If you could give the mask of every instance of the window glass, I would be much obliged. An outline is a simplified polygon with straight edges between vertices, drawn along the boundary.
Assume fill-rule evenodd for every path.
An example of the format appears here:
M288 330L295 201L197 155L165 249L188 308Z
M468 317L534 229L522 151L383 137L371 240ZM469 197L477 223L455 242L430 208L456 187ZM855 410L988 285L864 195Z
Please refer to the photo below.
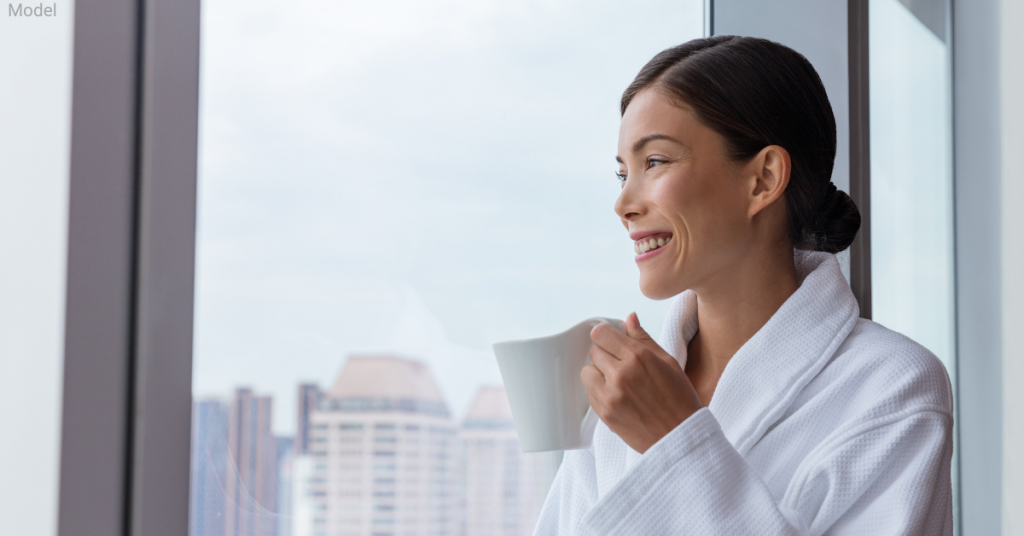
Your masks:
M943 2L936 1L939 31L929 27L898 0L874 0L870 6L870 38L872 281L873 317L878 321L918 341L937 355L947 366L951 374L955 372L954 319L951 118L949 49L944 41L945 13Z
M946 366L952 381L956 380L954 276L951 74L948 23L948 3L943 0L871 0L869 7L870 41L871 233L873 320L904 334L930 349Z
M614 176L620 94L653 54L703 34L703 0L622 2L564 0L515 2L452 0L429 2L210 0L203 3L198 240L191 516L191 536L258 534L326 536L356 534L529 534L560 458L557 453L522 455L490 345L496 341L557 333L590 316L624 317L633 310L651 333L658 333L668 303L647 301L638 291L633 247L612 208L620 187Z
M0 131L0 243L4 249L0 270L0 417L4 440L0 446L0 510L4 533L25 536L49 536L56 533L62 391L64 304L67 240L67 201L69 176L73 9L72 0L50 0L41 4L4 3L0 17Z

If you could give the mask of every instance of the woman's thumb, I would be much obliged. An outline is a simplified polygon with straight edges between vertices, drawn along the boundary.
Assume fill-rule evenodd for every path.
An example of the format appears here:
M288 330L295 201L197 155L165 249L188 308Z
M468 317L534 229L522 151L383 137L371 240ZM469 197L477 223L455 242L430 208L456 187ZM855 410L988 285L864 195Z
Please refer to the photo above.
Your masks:
M628 315L625 324L626 334L631 338L638 340L653 340L650 336L640 325L637 314L634 312Z

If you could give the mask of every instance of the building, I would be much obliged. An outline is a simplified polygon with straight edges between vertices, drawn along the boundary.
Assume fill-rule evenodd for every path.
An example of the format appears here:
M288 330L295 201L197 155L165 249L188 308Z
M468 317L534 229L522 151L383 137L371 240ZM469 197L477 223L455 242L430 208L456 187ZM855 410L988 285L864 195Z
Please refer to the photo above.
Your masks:
M349 358L335 384L323 396L319 409L310 416L310 436L308 476L306 482L296 483L306 492L293 503L296 527L304 527L313 536L428 536L457 534L460 526L459 442L457 428L427 367L417 361L391 356L354 356ZM309 512L313 521L299 517L298 512ZM306 536L296 529L293 536Z
M294 445L294 453L297 455L303 455L308 453L309 440L309 422L310 416L319 406L322 395L319 385L312 383L304 383L299 385L298 390L297 410L296 433Z
M465 536L527 536L533 533L540 510L560 461L560 453L523 453L520 448L510 406L504 388L490 385L479 390L464 420L461 431L465 460Z
M193 401L192 418L192 433L190 515L189 536L223 536L225 524L225 497L224 478L226 464L228 408L219 399L201 399Z
M325 508L323 496L318 494L323 493L322 486L316 480L323 477L314 478L313 468L316 463L310 455L298 455L293 457L291 464L291 476L290 529L287 536L314 536L314 519L321 511L316 508L321 506ZM324 535L324 530L322 526L318 530L319 534Z
M277 436L276 441L277 469L276 504L276 536L291 536L291 520L292 486L294 471L294 437L283 437Z
M277 438L271 434L272 398L255 396L251 389L236 389L232 398L227 433L227 455L225 477L225 509L224 536L275 536L277 529Z

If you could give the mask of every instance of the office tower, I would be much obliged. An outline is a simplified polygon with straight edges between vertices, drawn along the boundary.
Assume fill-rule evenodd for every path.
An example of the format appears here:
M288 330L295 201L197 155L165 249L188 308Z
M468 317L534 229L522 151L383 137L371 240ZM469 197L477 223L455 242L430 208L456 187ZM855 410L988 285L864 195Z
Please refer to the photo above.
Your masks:
M297 429L295 438L294 451L296 455L303 455L308 453L309 441L309 418L312 412L316 410L319 406L322 394L318 385L314 383L306 383L298 385L297 418Z
M276 440L277 468L276 502L277 506L276 536L291 536L291 512L294 453L294 437L279 437Z
M320 507L326 508L322 483L315 480L313 476L314 460L310 455L296 455L292 460L291 468L292 474L291 498L290 509L291 515L289 536L326 536L325 528L322 523L315 532L313 523L316 515L324 512Z
M228 423L227 462L225 489L226 509L225 536L274 536L276 531L277 466L276 439L271 432L272 398L253 395L252 389L237 389L232 399Z
M224 536L225 520L225 490L223 484L227 447L227 431L228 409L221 401L214 399L201 399L193 402L192 411L192 434L189 536Z
M460 524L459 499L459 444L456 425L452 421L445 403L427 367L419 362L392 356L354 356L349 358L333 387L325 393L319 409L310 416L309 477L303 485L307 492L295 508L312 513L312 523L297 520L298 524L310 527L312 534L327 536L395 536L408 535L427 536L455 534Z
M538 453L524 454L520 448L509 403L504 388L495 386L480 388L460 429L465 455L465 536L516 536L532 534L542 504L560 461L560 453Z

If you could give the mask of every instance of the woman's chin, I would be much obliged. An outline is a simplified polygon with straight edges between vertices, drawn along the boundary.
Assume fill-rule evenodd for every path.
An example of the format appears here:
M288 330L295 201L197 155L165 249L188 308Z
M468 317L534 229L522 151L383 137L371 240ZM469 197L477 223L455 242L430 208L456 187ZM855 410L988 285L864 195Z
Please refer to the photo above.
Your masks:
M683 290L675 290L673 285L668 281L662 280L661 278L645 277L642 275L640 279L640 291L646 297L653 300L663 300L679 294Z

